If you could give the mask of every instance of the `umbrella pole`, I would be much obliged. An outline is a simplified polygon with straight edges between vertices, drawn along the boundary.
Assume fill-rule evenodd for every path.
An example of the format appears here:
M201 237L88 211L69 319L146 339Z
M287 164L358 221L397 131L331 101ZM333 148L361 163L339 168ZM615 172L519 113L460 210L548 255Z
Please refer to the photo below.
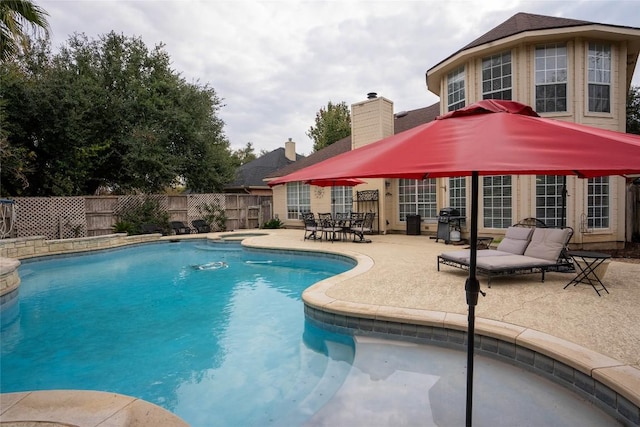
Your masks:
M562 202L561 219L561 223L560 225L562 229L566 228L566 213L567 191L567 179L566 175L563 175L562 193L561 194Z
M469 276L465 285L466 296L468 307L467 359L467 378L466 401L466 426L471 427L472 423L473 379L475 335L475 307L477 303L480 290L480 285L476 275L478 223L478 205L479 191L478 187L479 175L475 170L472 174L472 189L470 231L470 253Z

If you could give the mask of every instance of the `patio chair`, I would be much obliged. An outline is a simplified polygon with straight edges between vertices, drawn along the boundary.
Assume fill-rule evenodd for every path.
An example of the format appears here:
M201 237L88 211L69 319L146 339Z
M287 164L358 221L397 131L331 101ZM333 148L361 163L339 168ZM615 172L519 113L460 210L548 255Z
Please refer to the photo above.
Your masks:
M322 229L319 225L315 218L314 214L310 212L302 213L302 216L305 228L304 240L310 239L311 240L321 240L321 235Z
M491 278L499 276L536 273L541 273L541 280L544 282L546 272L553 271L558 272L573 271L574 267L571 259L567 255L567 248L574 231L570 227L562 229L537 227L510 226L507 230L504 237L496 249L477 250L477 273L488 277L487 286L491 288ZM465 250L444 252L437 257L437 270L440 271L440 264L467 270L470 264L470 250Z
M344 213L336 213L335 218L335 225L341 228L341 232L342 240L346 240L347 236L351 233L350 227L351 223L351 213L348 212Z
M152 223L146 223L141 225L141 228L142 234L165 234L165 230L163 230L163 228L156 224Z
M364 236L365 233L371 233L373 228L373 221L376 213L370 212L366 212L362 220L358 220L351 226L351 230L353 234L353 241L357 243L369 243L372 241L369 239L365 239ZM355 238L358 237L358 240Z
M337 225L331 213L319 213L318 215L319 223L323 233L325 239L332 241L340 240L336 238L337 234L341 232L342 228Z
M519 223L514 224L514 226L519 227L528 227L545 228L549 228L547 224L543 221L537 218L529 217L530 218L525 218L518 222Z
M186 226L183 222L179 221L171 221L170 225L172 230L173 230L174 234L179 235L190 234L192 231L190 227Z
M202 219L192 220L192 224L197 233L207 233L211 232L211 228L209 224L208 224Z

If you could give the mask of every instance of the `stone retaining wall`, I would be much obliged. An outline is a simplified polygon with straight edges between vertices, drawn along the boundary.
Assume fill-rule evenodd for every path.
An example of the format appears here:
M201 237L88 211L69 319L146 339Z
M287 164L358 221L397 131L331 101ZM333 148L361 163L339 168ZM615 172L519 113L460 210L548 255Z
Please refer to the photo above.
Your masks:
M12 259L4 258L0 258L0 297L10 293L19 287L20 280L17 269L20 265L20 261Z
M91 250L106 249L133 244L158 240L162 236L159 234L150 234L129 236L125 233L118 233L108 235L67 239L60 239L48 240L43 236L25 237L0 240L0 258L5 258L22 259L40 256L64 254Z

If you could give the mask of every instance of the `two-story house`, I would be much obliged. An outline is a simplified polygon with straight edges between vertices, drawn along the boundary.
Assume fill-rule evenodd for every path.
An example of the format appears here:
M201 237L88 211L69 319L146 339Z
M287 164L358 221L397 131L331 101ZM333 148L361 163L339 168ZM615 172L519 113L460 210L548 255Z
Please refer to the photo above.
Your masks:
M626 98L640 50L640 29L561 18L519 13L426 71L427 88L440 97L438 115L454 110L482 99L509 99L531 105L541 116L624 132L626 120ZM552 226L568 225L576 230L572 242L586 246L614 246L638 233L637 215L627 201L631 179L616 176L588 179L558 176L506 176L481 176L480 214L479 231L484 234L500 235L508 226L524 218L535 217ZM405 232L407 215L420 214L422 231L435 232L439 210L447 206L457 208L463 216L467 215L470 178L459 177L430 179L420 181L401 179L370 180L354 188L319 189L302 183L293 183L274 187L274 212L289 225L300 224L298 213L304 211L322 212L373 209L378 215L377 227L380 232ZM351 150L399 132L395 125L411 112L393 114L393 103L385 97L372 97L352 105L352 123ZM377 199L360 203L358 194Z

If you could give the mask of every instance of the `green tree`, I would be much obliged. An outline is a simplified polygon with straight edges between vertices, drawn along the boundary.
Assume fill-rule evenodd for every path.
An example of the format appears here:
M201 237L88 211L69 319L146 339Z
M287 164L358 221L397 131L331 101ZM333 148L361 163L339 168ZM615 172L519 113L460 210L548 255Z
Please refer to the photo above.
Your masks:
M245 147L237 150L232 151L232 158L235 166L238 167L250 162L256 159L257 157L254 150L253 143L248 142Z
M627 97L626 114L626 133L640 134L640 86L631 86Z
M30 0L0 0L0 61L6 61L16 56L21 50L29 47L29 34L38 35L42 32L48 37L49 27L46 18L49 14ZM29 26L32 32L26 31Z
M179 182L194 191L219 191L234 175L228 142L223 131L224 122L217 116L221 103L214 90L206 85L188 83L170 68L170 59L161 44L150 50L139 38L129 38L112 32L93 41L75 33L56 55L51 56L48 44L44 42L15 61L1 65L0 99L6 99L7 139L11 153L26 153L22 159L28 163L25 175L30 187L25 189L4 181L5 169L1 171L5 190L12 194L33 195L70 195L93 194L98 188L108 188L117 192L156 192Z
M343 101L338 104L334 104L329 100L327 107L322 107L316 115L315 122L315 126L310 127L306 134L314 143L313 147L314 151L318 151L323 148L341 139L351 135L351 120L349 106Z

